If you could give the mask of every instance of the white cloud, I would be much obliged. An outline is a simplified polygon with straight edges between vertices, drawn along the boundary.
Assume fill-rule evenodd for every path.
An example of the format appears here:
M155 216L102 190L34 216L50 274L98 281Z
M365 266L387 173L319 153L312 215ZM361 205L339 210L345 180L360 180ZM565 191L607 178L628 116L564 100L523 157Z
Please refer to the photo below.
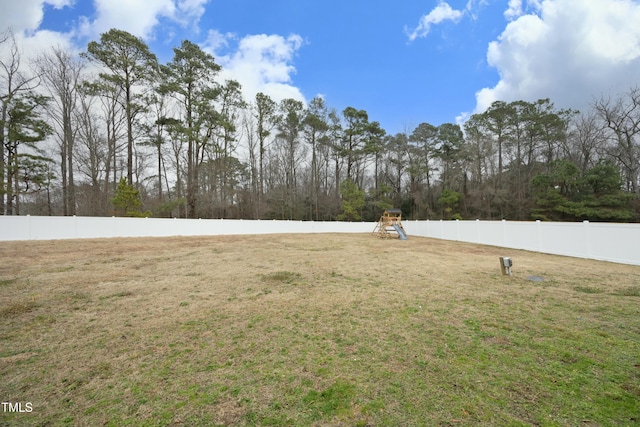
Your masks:
M22 0L18 1L8 0L4 0L1 5L2 11L0 14L0 31L3 32L11 28L15 34L25 32L35 31L39 26L43 18L43 8L46 3L56 8L61 8L72 4L74 0Z
M507 9L504 13L504 17L508 20L513 20L521 16L527 11L536 12L540 12L542 5L542 0L526 0L526 5L523 0L509 0Z
M53 47L65 49L72 51L78 51L67 34L45 30L40 30L27 37L21 36L20 35L16 36L16 40L25 58L30 59L36 58L38 56L42 53L49 51Z
M73 44L84 38L97 39L101 33L117 28L146 39L153 39L155 31L171 32L171 23L187 27L192 31L204 13L204 8L209 0L93 0L95 11L91 18L81 16L76 27L67 33L43 30L39 29L43 16L45 3L57 7L72 6L76 0L27 0L13 1L2 0L3 12L0 16L0 25L7 27L10 22L21 50L25 65L40 52L54 46L72 49L83 49ZM224 67L220 78L237 80L242 84L245 97L251 101L257 92L264 92L277 101L286 98L293 98L304 102L305 98L300 90L293 83L292 78L296 71L293 62L296 53L303 44L302 38L296 34L285 37L278 35L248 35L241 38L231 33L223 34L215 30L209 30L204 49L216 56L216 61ZM225 51L224 55L217 54Z
M482 7L487 5L489 0L468 0L466 5L465 8L465 12L469 17L470 15L471 19L476 20L478 16L478 13L481 8Z
M72 50L73 46L70 35L58 32L38 30L44 15L44 5L50 5L57 9L68 6L72 6L75 0L23 0L3 2L0 17L0 34L4 34L7 30L11 30L18 48L22 67L27 68L31 60L35 59L40 53L49 49L53 46ZM4 57L9 54L10 43L4 43L0 48L0 56Z
M444 2L440 2L429 14L423 16L415 29L411 31L406 30L410 41L414 41L418 37L422 38L427 36L429 33L433 24L438 24L444 21L449 21L458 22L465 13L461 11L452 9L448 3ZM469 2L468 7L470 7L471 2Z
M176 4L177 12L176 16L173 18L184 23L184 25L197 24L205 12L205 5L210 0L178 0Z
M204 6L209 0L94 0L96 18L92 20L86 17L82 17L79 32L84 37L95 38L113 28L118 28L145 39L154 38L153 30L163 18L174 22L184 27L196 27L204 11Z
M227 33L223 34L215 29L210 29L207 34L207 38L204 44L205 49L210 53L214 53L220 51L228 46L230 41L236 38L235 34L231 33Z
M522 15L522 0L509 0L508 4L508 8L504 13L505 18L509 20L516 18Z
M79 0L21 0L17 1L1 0L2 4L2 12L0 16L0 33L11 28L21 49L25 64L39 53L53 46L57 46L73 50L82 48L73 45L84 38L97 39L100 34L114 28L121 29L146 39L153 39L161 24L169 24L162 26L164 37L171 37L172 31L171 24L177 24L193 31L205 11L204 7L209 0L93 0L95 12L92 18L79 16L77 27L65 32L58 32L39 29L44 15L45 4L55 8L72 7ZM8 45L0 47L1 56ZM79 43L84 46L84 42Z
M276 101L288 98L296 99L304 102L305 98L298 87L293 86L292 77L296 70L292 63L295 54L303 44L302 38L298 35L283 36L262 34L258 35L248 35L239 40L237 48L229 54L218 57L217 60L222 66L221 78L237 80L242 86L244 95L247 102L253 100L258 92L262 92L268 95ZM219 48L225 46L232 35L222 35L217 32L210 33L210 45L206 48L216 57L216 46Z
M499 72L500 80L494 87L481 89L476 95L476 112L484 111L494 100L512 101L521 99L530 101L548 97L560 107L587 110L594 97L627 89L639 83L640 55L640 3L630 0L546 0L527 2L529 8L539 8L539 12L521 15L508 24L497 40L490 43L487 52L487 62ZM515 11L518 1L511 1L508 6Z

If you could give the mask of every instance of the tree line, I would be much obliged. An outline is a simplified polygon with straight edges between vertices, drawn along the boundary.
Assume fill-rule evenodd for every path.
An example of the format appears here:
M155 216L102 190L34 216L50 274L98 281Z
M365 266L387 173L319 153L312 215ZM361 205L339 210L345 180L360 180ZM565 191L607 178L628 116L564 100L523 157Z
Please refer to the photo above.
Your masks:
M416 219L474 219L630 221L640 220L640 89L634 87L615 97L595 99L589 112L558 109L549 98L536 101L494 102L485 112L472 115L463 125L447 123L436 126L425 122L397 134L389 134L363 110L349 106L340 112L328 106L320 96L306 103L293 99L276 100L261 92L247 103L236 80L220 81L221 68L212 56L190 41L183 41L167 64L161 64L142 39L115 28L90 43L80 56L55 47L28 65L22 63L21 53L10 31L0 36L0 44L8 54L0 61L0 213L7 215L116 215L168 217L375 221L384 208L400 207L406 217Z

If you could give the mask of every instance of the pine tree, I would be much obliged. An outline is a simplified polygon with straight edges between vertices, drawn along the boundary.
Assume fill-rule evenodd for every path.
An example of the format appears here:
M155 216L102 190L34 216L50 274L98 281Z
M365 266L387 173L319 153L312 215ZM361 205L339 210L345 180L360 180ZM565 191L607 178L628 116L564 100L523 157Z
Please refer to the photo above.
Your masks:
M141 198L139 190L134 189L134 187L128 184L126 178L122 177L117 186L114 197L109 201L113 204L115 212L117 216L138 217L146 217L150 216L150 212L143 212L141 209L143 204Z

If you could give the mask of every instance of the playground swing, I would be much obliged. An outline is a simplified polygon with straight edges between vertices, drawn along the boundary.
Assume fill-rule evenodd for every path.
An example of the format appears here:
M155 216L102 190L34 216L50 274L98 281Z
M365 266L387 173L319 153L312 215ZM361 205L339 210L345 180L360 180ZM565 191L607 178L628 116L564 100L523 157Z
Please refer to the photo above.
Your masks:
M397 233L399 240L407 240L407 235L402 225L401 221L402 211L399 209L386 209L382 215L373 232L373 234L377 234L381 238L390 238L393 233Z

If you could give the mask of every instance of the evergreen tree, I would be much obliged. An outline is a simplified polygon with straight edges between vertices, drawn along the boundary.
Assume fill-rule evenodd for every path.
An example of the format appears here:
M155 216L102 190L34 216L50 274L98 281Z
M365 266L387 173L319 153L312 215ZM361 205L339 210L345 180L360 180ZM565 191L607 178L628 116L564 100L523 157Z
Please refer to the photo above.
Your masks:
M119 180L114 196L110 201L114 207L116 216L139 217L147 217L151 214L148 212L142 212L142 208L143 204L141 198L140 191L136 189L131 185L127 183L127 181L124 177Z
M337 219L341 221L362 221L361 211L365 204L365 192L359 188L351 179L346 179L341 183L340 187L342 195L342 212L338 215Z
M197 202L199 190L199 169L204 160L204 154L207 146L214 142L214 132L222 123L222 117L216 109L215 104L222 92L222 88L214 79L220 70L220 66L215 63L213 56L205 52L197 45L188 41L183 41L180 48L174 48L174 58L165 69L166 79L160 90L176 99L180 106L179 117L175 117L177 125L173 127L174 132L179 139L187 142L187 165L186 169L187 181L186 189L187 211L187 216L194 219L197 215Z
M143 40L123 30L112 29L100 36L100 42L93 41L88 44L86 56L90 59L104 66L108 72L100 73L100 79L110 85L120 88L122 96L118 101L125 112L127 132L127 182L133 186L133 176L134 164L133 160L134 146L134 127L137 115L145 109L141 99L141 94L135 89L145 83L156 73L158 66L156 57L149 49Z
M550 172L536 176L533 181L536 206L532 211L532 217L536 219L566 221L586 220L593 221L610 221L625 222L634 220L634 213L630 203L634 198L632 194L622 191L622 182L620 170L615 164L608 160L601 161L593 167L588 169L582 174L577 166L567 160L557 160L553 164Z

